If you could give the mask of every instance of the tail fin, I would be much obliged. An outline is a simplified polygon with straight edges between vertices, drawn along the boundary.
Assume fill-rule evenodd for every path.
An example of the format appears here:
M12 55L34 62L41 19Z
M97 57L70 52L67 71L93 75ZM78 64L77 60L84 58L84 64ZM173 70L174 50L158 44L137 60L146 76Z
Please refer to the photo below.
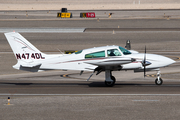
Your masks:
M4 33L9 43L16 58L18 62L15 66L13 66L14 68L19 69L23 66L24 67L32 67L30 68L38 66L41 64L37 61L44 60L46 55L40 51L34 46L29 42L21 35L18 33L14 32L10 32L8 33Z

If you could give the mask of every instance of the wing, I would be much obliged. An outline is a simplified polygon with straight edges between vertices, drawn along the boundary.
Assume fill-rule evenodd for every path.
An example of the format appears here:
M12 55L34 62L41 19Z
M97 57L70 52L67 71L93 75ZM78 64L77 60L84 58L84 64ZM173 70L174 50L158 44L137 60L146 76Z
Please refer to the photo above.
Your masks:
M134 61L135 61L135 59L123 57L108 57L110 58L99 60L100 59L96 60L92 60L87 62L84 63L86 63L99 66L113 66L125 64L130 63Z

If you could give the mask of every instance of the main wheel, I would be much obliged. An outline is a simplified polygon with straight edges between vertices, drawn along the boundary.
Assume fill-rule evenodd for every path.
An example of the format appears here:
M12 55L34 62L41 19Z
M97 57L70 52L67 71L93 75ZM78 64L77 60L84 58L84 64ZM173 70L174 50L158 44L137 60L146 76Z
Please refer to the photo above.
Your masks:
M111 78L113 81L112 82L106 81L105 80L105 85L109 87L115 86L114 85L116 81L115 77L113 76L111 76Z
M116 80L114 76L111 76L111 78L115 83L116 81Z
M158 85L162 85L163 81L160 77L159 81L157 77L155 80L155 84Z

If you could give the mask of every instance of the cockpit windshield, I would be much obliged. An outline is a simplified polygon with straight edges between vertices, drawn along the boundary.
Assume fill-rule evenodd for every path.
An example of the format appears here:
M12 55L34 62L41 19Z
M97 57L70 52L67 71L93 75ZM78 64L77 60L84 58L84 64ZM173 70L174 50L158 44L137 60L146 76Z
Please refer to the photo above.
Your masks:
M119 48L122 52L124 55L128 55L132 53L131 52L124 48L120 46L119 47Z

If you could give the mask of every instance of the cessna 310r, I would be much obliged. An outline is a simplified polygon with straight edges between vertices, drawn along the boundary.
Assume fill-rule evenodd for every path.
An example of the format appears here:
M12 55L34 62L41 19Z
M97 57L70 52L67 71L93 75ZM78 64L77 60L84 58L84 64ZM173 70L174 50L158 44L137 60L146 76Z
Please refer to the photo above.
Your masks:
M97 71L96 75L97 75L103 71L105 71L105 82L106 86L114 86L116 80L114 76L112 76L112 71L129 70L133 70L136 72L144 72L144 76L145 75L147 70L148 71L154 70L158 71L157 76L158 76L155 81L156 85L161 85L163 81L160 77L160 72L159 68L167 66L174 63L175 61L171 59L164 56L152 54L146 54L146 50L145 48L145 53L138 53L137 51L129 50L119 46L110 46L98 47L87 49L82 50L72 54L66 54L48 55L40 51L23 37L18 33L14 32L10 32L8 33L4 33L12 49L17 60L17 64L12 67L16 69L28 71L35 72L47 70L77 70L81 71L80 75L81 74L85 71L93 71L94 74ZM87 79L89 80L90 78L93 74L91 74L91 76Z

